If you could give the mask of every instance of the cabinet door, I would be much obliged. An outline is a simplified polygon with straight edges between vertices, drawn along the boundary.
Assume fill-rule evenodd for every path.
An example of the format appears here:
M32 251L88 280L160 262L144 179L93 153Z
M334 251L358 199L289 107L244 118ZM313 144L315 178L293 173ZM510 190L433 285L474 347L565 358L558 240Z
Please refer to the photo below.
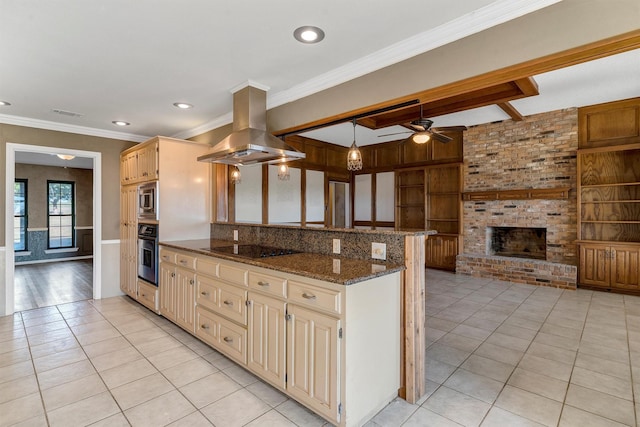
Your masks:
M340 327L340 320L294 305L289 305L288 310L290 317L287 326L287 391L298 400L306 404L315 411L334 421L339 422L339 407L340 343L338 336Z
M633 246L612 246L610 254L612 266L611 269L611 287L631 290L640 290L640 248Z
M175 271L175 307L176 323L191 333L195 333L195 273L189 270L177 267Z
M128 186L121 189L120 198L120 241L121 245L120 250L120 287L123 292L136 299L137 294L137 245L136 198L137 190L135 186Z
M580 244L580 259L579 280L581 284L595 286L608 287L610 274L610 261L608 257L610 247L603 245Z
M157 144L150 144L139 150L138 157L138 174L141 180L146 181L158 179L158 157Z
M121 164L122 171L121 172L121 180L122 184L131 184L136 182L138 177L137 162L137 153L138 152L134 151L123 156Z
M248 297L249 304L248 315L248 367L266 380L278 387L285 389L285 355L286 347L285 324L286 302L251 292Z
M458 251L458 236L437 236L429 236L425 243L426 243L426 250L425 259L427 267L455 271L456 265L456 258Z
M175 286L176 278L175 266L171 264L160 263L160 280L159 284L160 298L160 311L163 316L170 320L175 321L176 319L176 291L175 293L176 285Z

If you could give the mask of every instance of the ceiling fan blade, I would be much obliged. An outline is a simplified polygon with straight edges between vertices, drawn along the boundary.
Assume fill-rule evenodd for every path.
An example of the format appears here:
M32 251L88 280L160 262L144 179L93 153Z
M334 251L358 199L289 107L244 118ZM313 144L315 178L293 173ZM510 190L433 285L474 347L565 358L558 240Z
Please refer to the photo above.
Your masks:
M436 132L456 131L466 131L468 127L464 126L448 126L444 127L437 127L430 129Z
M387 134L378 135L378 137L383 137L396 135L401 134L412 133L412 131L408 131L410 130L407 131L399 132Z
M443 134L438 133L434 132L431 132L432 138L443 143L447 143L453 140L454 139L450 137Z

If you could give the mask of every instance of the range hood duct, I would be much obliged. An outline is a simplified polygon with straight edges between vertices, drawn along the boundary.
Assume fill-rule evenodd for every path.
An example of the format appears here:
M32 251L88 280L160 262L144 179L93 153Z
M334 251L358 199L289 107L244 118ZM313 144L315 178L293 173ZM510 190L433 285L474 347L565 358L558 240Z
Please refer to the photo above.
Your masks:
M247 86L233 94L233 129L232 133L216 144L209 153L198 157L198 161L236 165L265 164L285 162L305 158L305 154L286 144L280 139L268 133L266 129L266 91L252 86Z

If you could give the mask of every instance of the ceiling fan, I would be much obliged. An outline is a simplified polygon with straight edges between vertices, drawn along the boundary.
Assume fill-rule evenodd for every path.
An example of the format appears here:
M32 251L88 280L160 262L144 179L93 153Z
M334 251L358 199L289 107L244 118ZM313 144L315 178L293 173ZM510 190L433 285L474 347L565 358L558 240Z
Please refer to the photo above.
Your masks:
M439 128L432 128L433 121L423 117L423 108L421 104L420 109L420 118L409 123L401 125L408 128L410 130L388 134L378 135L378 137L382 137L412 132L413 134L409 137L407 139L419 144L425 143L432 139L445 143L452 141L452 138L439 132L444 131L454 131L467 130L466 126L454 126Z

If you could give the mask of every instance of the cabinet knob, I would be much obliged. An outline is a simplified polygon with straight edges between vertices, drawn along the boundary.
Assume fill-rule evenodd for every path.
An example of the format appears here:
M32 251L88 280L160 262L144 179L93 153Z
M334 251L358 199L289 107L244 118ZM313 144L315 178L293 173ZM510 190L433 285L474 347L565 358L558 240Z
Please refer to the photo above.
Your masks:
M224 337L223 340L228 343L232 343L233 342L233 338L226 336L228 337Z
M172 278L175 277L175 273L172 272L171 275Z
M270 284L267 282L259 281L256 283L260 286L264 287L268 287Z
M189 281L190 285L192 285L194 284L194 280L192 279L190 279L190 283Z
M206 296L210 295L209 294L208 292L203 291L202 290L201 295Z
M228 306L233 306L233 301L225 300L223 303Z
M201 329L205 329L205 330L209 329L209 325L205 324L202 324L201 327Z
M303 293L302 296L303 298L312 300L316 299L316 296L312 294Z

